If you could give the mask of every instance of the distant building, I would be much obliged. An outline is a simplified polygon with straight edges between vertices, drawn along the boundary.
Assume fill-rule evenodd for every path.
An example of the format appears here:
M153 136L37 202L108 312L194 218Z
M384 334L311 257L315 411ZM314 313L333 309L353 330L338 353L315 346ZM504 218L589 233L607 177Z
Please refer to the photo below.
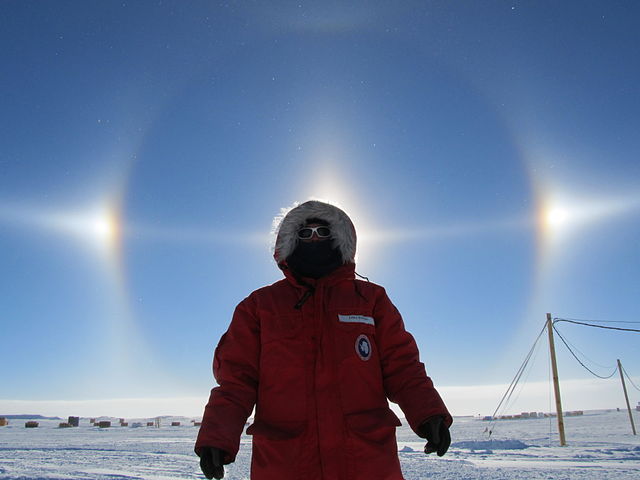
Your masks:
M554 413L532 412L523 412L516 415L500 415L495 417L493 416L488 416L480 417L483 421L506 420L519 420L528 419L549 418L557 415ZM575 416L582 415L584 411L574 411L570 412L565 412L565 416ZM639 404L640 407L640 401Z

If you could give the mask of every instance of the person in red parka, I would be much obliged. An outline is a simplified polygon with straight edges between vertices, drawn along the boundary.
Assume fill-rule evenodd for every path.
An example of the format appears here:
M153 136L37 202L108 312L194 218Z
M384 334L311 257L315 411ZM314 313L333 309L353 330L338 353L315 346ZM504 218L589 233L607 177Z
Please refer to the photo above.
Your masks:
M309 201L292 208L281 220L277 231L274 258L286 278L253 292L237 306L228 330L221 338L214 354L213 370L218 386L211 391L195 446L202 470L207 478L224 478L224 466L235 460L245 423L255 408L254 420L245 433L252 436L251 480L402 480L395 435L399 420L389 407L389 400L399 405L409 425L417 435L427 440L424 452L444 455L451 442L449 430L452 418L419 359L419 352L413 337L406 331L400 314L381 286L355 278L356 233L350 218L340 208L318 201Z

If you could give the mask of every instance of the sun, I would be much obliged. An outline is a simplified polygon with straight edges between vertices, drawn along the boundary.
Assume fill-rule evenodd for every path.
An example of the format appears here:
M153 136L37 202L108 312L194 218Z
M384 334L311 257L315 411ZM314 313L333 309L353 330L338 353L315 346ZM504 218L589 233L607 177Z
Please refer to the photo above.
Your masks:
M374 262L373 247L371 222L363 201L356 191L345 179L344 171L346 167L340 165L340 156L319 156L315 161L315 166L309 177L315 179L310 186L307 182L296 194L302 201L315 200L326 202L344 210L352 221L356 230L358 239L356 261L361 265L370 265Z

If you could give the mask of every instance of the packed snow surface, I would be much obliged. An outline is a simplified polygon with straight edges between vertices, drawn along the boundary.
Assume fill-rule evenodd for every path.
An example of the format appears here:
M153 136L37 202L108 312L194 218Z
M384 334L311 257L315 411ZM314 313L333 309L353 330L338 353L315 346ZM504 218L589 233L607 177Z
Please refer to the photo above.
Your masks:
M559 447L555 419L546 418L497 421L490 439L486 430L490 423L473 418L456 418L452 430L453 443L447 455L441 458L423 453L424 441L416 437L406 425L398 429L398 446L402 469L407 480L438 479L492 480L511 479L534 480L547 479L562 480L566 479L633 480L640 478L640 437L632 435L627 411L586 412L583 416L565 418L567 447ZM38 429L24 428L25 420L11 420L8 426L0 427L0 480L44 479L49 480L152 480L202 478L193 446L198 429L186 418L164 419L160 428L147 427L145 419L129 419L129 427L121 427L116 420L111 428L102 429L90 425L88 419L82 419L78 428L57 428L61 420L40 420ZM237 462L227 467L225 480L249 479L250 437L244 436ZM640 425L640 413L634 412L635 423ZM181 422L181 426L170 426L172 420ZM137 428L130 427L141 423L145 426Z

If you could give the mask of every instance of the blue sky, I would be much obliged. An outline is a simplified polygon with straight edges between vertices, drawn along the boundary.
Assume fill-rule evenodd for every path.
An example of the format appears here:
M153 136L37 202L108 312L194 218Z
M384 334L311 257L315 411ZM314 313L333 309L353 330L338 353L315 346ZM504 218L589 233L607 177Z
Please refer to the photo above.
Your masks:
M457 413L491 413L543 325L547 311L557 317L640 322L640 209L639 112L638 6L630 2L371 2L356 3L242 2L4 1L0 23L0 99L0 288L2 332L0 408L20 410L38 408L62 415L70 414L45 402L188 398L204 404L212 381L210 367L213 348L228 325L234 306L254 289L281 278L269 252L271 221L281 208L314 197L336 202L352 216L359 234L358 272L385 286L417 340L429 372ZM608 375L619 357L633 378L640 376L638 335L561 324L557 328ZM572 408L607 407L622 394L605 386L587 402L578 385L594 378L560 348L560 377L577 383ZM548 375L546 347L541 347L527 381L546 394ZM171 413L198 414L191 406Z

